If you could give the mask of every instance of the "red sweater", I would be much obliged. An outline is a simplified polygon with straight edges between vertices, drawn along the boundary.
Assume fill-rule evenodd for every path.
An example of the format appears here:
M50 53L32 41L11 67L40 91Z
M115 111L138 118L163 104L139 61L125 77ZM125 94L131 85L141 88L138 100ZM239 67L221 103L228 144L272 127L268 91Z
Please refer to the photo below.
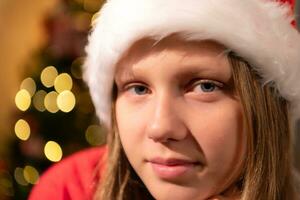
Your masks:
M37 185L33 188L29 197L29 200L87 200L92 199L93 194L95 190L95 187L101 175L100 173L103 168L103 163L99 162L100 158L102 158L106 151L105 146L100 148L93 148L78 152L71 156L56 164L46 171L40 179Z

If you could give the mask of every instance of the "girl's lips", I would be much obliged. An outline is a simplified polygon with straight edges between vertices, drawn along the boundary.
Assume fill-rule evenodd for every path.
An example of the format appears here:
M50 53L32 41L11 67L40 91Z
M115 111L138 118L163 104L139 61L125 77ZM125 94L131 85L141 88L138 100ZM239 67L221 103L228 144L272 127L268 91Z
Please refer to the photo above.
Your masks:
M149 161L155 174L160 178L168 180L177 179L185 174L194 170L198 167L201 166L201 163L196 161L197 162L187 160L175 159L167 159L157 158Z

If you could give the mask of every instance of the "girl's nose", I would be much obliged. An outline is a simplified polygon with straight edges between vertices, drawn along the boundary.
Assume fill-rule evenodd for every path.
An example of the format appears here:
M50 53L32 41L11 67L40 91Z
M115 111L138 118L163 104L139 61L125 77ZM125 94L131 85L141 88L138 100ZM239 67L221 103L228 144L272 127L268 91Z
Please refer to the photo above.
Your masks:
M174 99L169 98L165 96L165 97L158 98L154 104L153 109L151 113L151 117L149 119L149 123L146 131L149 138L156 142L160 142L164 143L168 141L179 141L185 139L188 133L188 130L180 114L181 112L178 107L176 107Z

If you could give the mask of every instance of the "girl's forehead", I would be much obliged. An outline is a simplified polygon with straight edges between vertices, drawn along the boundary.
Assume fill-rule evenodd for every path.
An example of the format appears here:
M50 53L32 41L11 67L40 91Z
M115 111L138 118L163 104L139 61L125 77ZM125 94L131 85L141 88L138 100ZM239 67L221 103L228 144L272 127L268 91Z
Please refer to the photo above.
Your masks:
M225 46L215 41L210 40L196 41L186 41L177 36L170 36L159 41L149 38L145 38L137 41L126 51L117 64L116 69L116 75L121 74L125 71L131 71L130 68L143 59L150 55L164 54L166 51L179 53L183 58L188 57L194 57L200 54L203 56L214 57L217 59L225 59L227 50Z

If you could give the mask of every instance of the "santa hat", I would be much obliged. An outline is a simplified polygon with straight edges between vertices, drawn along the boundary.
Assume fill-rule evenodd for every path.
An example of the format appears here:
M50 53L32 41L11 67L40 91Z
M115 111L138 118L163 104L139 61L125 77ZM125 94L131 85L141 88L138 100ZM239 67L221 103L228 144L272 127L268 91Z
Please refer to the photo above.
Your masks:
M300 115L300 34L291 24L294 20L289 4L274 0L148 0L108 0L99 12L99 16L96 20L86 48L87 56L84 66L84 78L90 89L92 99L95 105L97 115L105 126L109 128L111 124L111 111L112 89L116 64L125 51L137 40L147 37L151 37L158 40L178 32L187 40L200 40L211 39L221 43L241 56L254 67L263 79L264 84L272 81L282 97L288 100L291 104L291 111L294 119L298 119Z

